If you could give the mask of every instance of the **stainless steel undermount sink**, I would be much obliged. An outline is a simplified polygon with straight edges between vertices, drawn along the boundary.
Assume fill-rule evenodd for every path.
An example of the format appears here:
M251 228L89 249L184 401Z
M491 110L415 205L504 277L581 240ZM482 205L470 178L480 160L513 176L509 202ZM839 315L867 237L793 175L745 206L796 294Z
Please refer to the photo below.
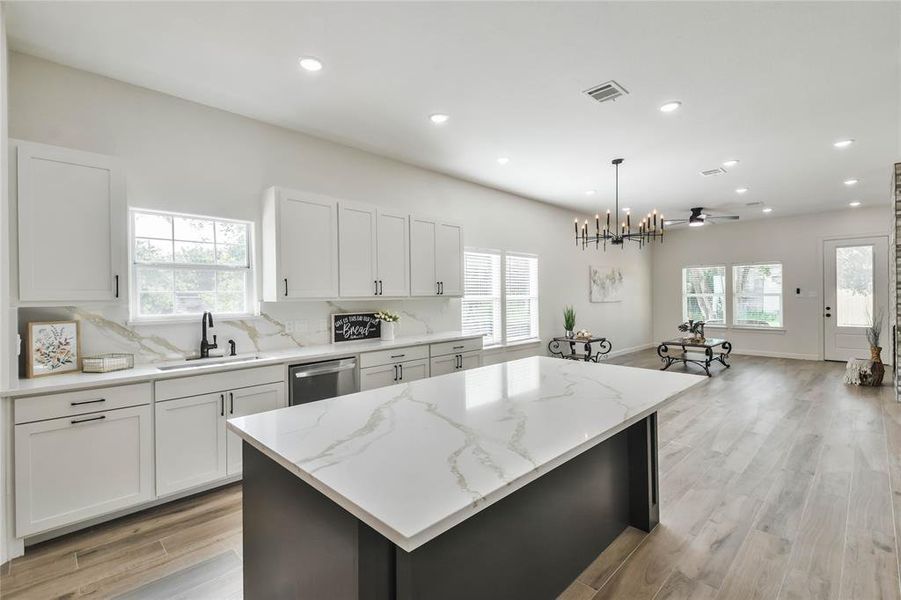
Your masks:
M240 363L260 359L259 355L244 355L246 356L199 358L190 358L180 363L165 365L157 367L157 370L163 371L180 370L210 366Z

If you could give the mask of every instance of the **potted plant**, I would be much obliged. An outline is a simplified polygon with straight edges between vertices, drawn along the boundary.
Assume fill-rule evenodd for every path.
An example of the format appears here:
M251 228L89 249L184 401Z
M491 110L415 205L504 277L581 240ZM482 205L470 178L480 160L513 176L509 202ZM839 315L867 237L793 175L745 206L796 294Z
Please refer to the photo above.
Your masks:
M574 306L564 306L563 312L565 335L568 338L574 338L575 314Z
M391 341L395 339L395 323L399 321L399 315L386 310L382 310L374 314L375 316L381 323L381 330L380 334L382 340Z
M882 347L880 345L880 340L883 318L883 311L880 309L876 311L876 316L871 319L871 323L866 329L866 334L868 342L870 346L871 360L876 363L882 363L881 354Z

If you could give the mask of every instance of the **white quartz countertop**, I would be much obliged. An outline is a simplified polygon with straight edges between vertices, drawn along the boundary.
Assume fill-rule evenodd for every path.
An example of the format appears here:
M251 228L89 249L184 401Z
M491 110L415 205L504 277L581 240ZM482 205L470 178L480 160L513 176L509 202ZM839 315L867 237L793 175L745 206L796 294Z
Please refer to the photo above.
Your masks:
M228 420L228 428L406 551L411 551L568 460L612 436L655 411L670 400L708 378L700 376L543 357L533 357Z
M465 335L459 332L445 332L415 336L399 337L392 341L375 340L306 346L285 350L253 354L256 358L235 362L213 365L196 364L182 369L160 370L160 366L186 364L185 361L141 366L132 369L105 373L78 373L54 375L32 379L22 379L12 382L9 388L0 390L0 397L15 397L140 382L182 377L276 364L306 362L356 355L361 353L417 345L476 338L480 335Z

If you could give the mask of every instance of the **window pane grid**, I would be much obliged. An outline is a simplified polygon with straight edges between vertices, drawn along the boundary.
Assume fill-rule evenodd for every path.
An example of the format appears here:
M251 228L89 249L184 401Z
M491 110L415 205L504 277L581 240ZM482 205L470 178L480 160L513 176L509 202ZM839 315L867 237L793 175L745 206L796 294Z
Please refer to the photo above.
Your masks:
M488 252L464 252L464 296L461 303L462 321L462 331L467 334L482 334L484 346L501 344L501 299L500 254Z
M733 298L734 324L740 326L766 328L781 327L783 322L782 295L782 266L779 262L753 265L738 265L733 267Z
M718 324L725 325L725 292L726 271L724 266L703 266L683 268L682 279L683 296L682 305L683 320L703 321L709 324Z
M246 314L250 312L251 300L249 292L252 288L249 240L250 223L140 211L133 211L133 270L136 293L135 314L139 317L194 316L208 310L224 314Z
M506 327L506 343L538 338L538 285L537 258L533 257L514 255L507 255L506 260L505 287L506 296L505 305Z

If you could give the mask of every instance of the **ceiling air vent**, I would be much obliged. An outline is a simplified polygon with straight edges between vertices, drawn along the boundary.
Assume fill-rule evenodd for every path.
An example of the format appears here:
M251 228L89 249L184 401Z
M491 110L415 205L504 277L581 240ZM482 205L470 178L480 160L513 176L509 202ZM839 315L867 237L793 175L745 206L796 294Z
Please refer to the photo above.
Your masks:
M700 171L700 174L705 177L709 177L724 174L727 172L724 168L719 167L717 168Z
M613 80L606 82L584 91L584 93L599 102L604 102L616 99L630 92Z
M760 206L764 203L761 201L754 201L750 202L746 202L745 206L749 207L753 207Z

